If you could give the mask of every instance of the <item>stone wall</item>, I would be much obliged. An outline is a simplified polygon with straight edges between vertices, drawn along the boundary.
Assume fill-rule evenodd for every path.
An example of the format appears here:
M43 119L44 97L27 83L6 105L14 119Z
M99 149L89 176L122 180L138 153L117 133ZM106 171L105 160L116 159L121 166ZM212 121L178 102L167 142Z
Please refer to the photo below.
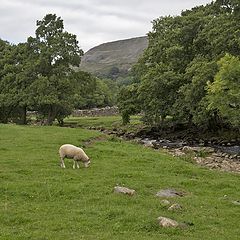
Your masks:
M96 108L84 110L74 110L72 114L72 116L76 117L89 116L112 116L120 114L117 107L105 107L103 108Z

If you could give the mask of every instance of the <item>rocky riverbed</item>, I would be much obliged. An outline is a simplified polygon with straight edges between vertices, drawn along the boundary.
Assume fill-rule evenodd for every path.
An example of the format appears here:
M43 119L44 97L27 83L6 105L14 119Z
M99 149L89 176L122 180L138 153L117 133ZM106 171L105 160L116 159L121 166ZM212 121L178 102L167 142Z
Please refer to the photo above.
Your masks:
M205 166L212 169L220 169L218 170L240 173L240 145L237 140L227 141L223 141L219 143L215 141L187 141L179 139L175 140L157 138L146 137L146 136L141 137L137 134L132 132L126 132L116 129L108 130L101 128L90 127L90 129L97 130L109 135L113 135L117 136L126 140L131 140L144 145L144 146L149 147L156 149L162 149L175 157L187 158L200 165Z
M188 157L198 164L213 169L217 169L225 171L235 172L240 173L240 146L224 146L224 147L216 145L212 146L190 146L186 143L182 142L172 142L168 140L160 140L142 139L138 141L148 147L151 147L157 149L161 148L166 150L167 152L175 157Z

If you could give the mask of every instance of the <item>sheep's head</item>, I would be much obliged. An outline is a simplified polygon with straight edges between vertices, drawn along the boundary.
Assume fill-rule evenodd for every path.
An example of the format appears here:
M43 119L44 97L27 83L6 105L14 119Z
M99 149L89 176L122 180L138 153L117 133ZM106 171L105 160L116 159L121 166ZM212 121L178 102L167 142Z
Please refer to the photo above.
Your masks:
M90 165L90 159L88 159L88 161L84 163L84 164L87 169Z

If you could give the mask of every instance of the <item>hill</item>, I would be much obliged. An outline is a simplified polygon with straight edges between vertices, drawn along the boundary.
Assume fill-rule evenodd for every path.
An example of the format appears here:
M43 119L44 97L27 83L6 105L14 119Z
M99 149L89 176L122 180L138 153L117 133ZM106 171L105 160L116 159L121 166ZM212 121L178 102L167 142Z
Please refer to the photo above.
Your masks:
M105 43L95 47L86 52L82 59L81 65L80 66L81 70L87 71L97 76L104 77L115 78L119 76L123 76L127 74L132 65L137 62L138 59L148 45L148 41L147 37L138 37L134 38Z

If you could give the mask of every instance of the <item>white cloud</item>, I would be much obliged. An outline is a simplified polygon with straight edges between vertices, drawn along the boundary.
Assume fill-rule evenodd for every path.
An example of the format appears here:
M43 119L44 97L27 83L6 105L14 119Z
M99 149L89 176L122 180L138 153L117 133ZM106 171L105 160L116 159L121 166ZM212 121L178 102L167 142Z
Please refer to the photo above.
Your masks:
M92 47L102 43L120 39L146 35L151 29L151 21L160 16L180 14L182 10L189 9L195 6L212 2L209 0L173 0L169 1L161 0L146 0L148 1L139 0L77 0L1 0L0 11L0 20L1 24L0 31L0 38L14 43L23 42L31 35L33 37L36 27L36 20L40 20L48 13L55 13L64 20L65 29L69 32L77 35L80 45L85 51Z

